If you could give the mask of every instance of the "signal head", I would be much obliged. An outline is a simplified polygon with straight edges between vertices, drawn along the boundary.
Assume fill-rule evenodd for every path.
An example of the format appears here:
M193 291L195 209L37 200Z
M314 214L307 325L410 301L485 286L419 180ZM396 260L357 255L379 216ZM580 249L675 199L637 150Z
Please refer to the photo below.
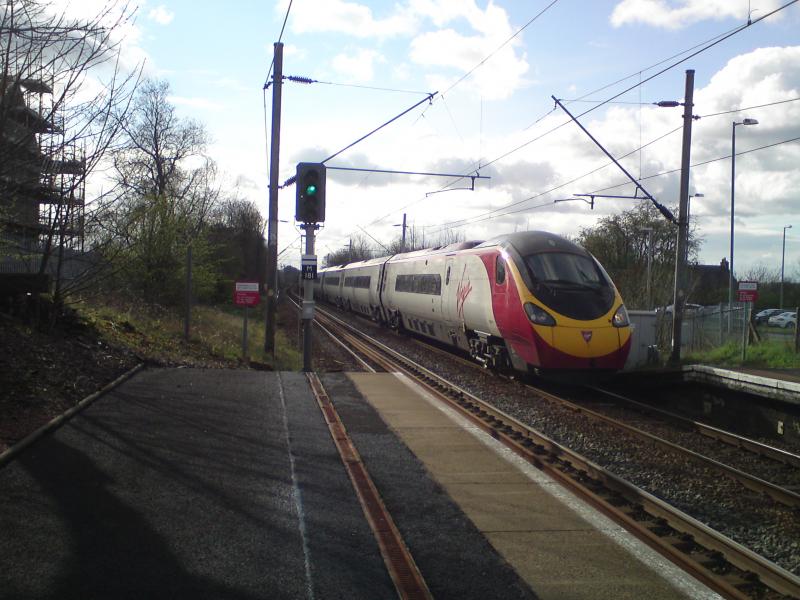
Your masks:
M307 223L314 223L323 222L325 218L325 195L326 169L323 163L299 163L297 167L296 184L296 203L295 220Z

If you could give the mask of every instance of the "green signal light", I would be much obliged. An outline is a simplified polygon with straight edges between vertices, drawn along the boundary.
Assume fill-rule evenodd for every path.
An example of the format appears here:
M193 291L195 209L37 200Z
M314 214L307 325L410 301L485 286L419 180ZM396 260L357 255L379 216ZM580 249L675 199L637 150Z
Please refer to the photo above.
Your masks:
M308 185L306 188L306 194L310 196L312 196L316 194L317 190L317 186L312 184L313 185Z

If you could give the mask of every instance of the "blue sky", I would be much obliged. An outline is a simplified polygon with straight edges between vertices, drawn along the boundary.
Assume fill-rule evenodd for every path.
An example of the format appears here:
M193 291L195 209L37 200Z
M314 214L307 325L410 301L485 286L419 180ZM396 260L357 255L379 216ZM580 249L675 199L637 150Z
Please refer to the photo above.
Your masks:
M538 138L567 119L549 97L575 99L626 78L586 98L603 101L656 73L648 67L746 23L786 3L779 0L571 0L515 0L402 0L388 1L294 0L284 35L284 72L330 83L310 85L285 83L282 127L281 182L293 174L297 162L322 160L425 97L420 92L445 92L327 164L339 166L456 173L479 171L493 179L476 183L476 192L460 190L432 195L452 179L329 172L327 222L319 234L318 254L325 255L366 231L385 244L398 234L403 213L432 240L443 230L459 231L470 240L530 227L573 236L602 217L629 208L634 200L597 200L594 211L580 201L553 203L554 199L595 191L625 179L611 166L554 191L545 193L608 162L573 123ZM136 23L125 45L131 59L146 57L146 74L168 80L181 114L204 122L214 141L209 151L226 174L226 184L257 203L266 215L268 171L262 88L289 2L155 0L140 3ZM609 104L582 117L580 121L618 157L682 125L681 108L656 108L649 102L683 98L685 69L695 69L695 115L705 115L800 97L800 2L752 26L616 99L626 104ZM780 268L782 227L789 224L786 253L787 274L800 275L800 144L796 141L740 156L736 162L736 275L757 264ZM730 155L732 120L758 118L759 126L737 128L737 152L800 137L800 101L697 120L694 124L692 163ZM705 194L692 202L693 224L704 241L699 260L710 265L728 255L730 216L730 158L691 169L690 191ZM681 135L678 131L623 160L626 168L643 177L679 167ZM645 186L662 204L677 206L678 175L646 179ZM280 225L279 248L296 244L281 256L281 262L298 263L300 234L291 222ZM280 192L280 219L293 219L294 188ZM595 105L574 101L569 109L580 114ZM502 48L501 44L544 9L541 15ZM358 88L353 84L409 91L395 92ZM630 185L610 192L629 195ZM489 56L469 77L458 80Z

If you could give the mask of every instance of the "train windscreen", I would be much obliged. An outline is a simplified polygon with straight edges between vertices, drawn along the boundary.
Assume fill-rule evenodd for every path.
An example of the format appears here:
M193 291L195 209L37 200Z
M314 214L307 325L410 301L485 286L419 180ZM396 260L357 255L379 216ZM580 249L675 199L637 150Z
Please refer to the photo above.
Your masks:
M541 252L524 257L533 281L532 292L541 302L555 311L567 317L580 320L595 319L605 314L611 309L614 298L613 288L597 264L590 256L561 252Z

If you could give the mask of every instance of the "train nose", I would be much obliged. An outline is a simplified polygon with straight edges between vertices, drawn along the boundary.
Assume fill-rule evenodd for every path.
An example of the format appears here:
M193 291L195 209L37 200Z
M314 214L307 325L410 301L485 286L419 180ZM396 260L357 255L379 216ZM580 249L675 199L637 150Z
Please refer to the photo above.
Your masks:
M562 351L579 358L591 359L606 356L618 350L621 346L618 328L612 327L556 327L553 331L553 345Z

